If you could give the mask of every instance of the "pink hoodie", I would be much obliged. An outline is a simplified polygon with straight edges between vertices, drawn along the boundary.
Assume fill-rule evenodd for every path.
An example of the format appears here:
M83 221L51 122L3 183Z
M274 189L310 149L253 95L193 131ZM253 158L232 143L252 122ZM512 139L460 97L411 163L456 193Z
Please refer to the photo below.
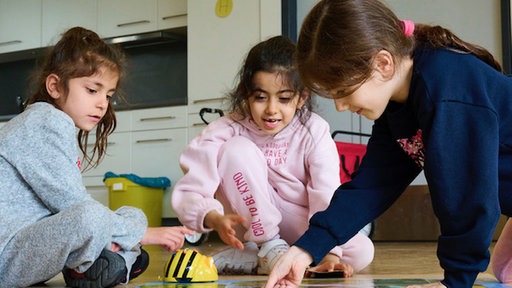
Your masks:
M307 230L311 216L317 212L326 209L335 191L340 184L339 157L334 141L331 137L328 123L316 114L312 113L311 117L304 126L296 116L289 125L276 135L269 135L260 130L255 123L248 118L238 122L227 116L212 122L202 133L191 142L181 155L180 164L185 174L176 184L172 193L172 205L181 223L203 234L212 230L202 224L207 213L214 210L221 214L237 213L249 220L243 223L244 227L236 227L238 237L244 242L251 241L260 244L279 237L291 245ZM345 263L352 265L355 272L362 270L372 261L374 253L373 242L364 235L359 233L346 243L332 249L331 253L335 254Z
M268 170L268 180L261 179L270 183L277 193L276 204L280 206L286 206L292 209L308 209L306 222L316 212L326 208L336 188L340 185L339 166L339 157L333 140L330 135L328 123L316 114L312 113L311 117L304 126L296 116L289 125L276 135L269 135L263 132L248 118L237 122L228 116L220 118L208 125L200 135L191 141L181 155L180 164L185 174L176 184L172 193L172 205L181 223L192 229L203 233L211 230L203 226L204 217L209 211L216 210L219 214L224 214L223 205L213 197L220 187L222 171L218 170L218 159L219 151L225 142L236 136L242 136L253 142L262 152L267 162ZM271 216L265 211L259 211L262 215ZM236 191L222 191L226 193L239 193ZM240 157L246 157L241 153Z

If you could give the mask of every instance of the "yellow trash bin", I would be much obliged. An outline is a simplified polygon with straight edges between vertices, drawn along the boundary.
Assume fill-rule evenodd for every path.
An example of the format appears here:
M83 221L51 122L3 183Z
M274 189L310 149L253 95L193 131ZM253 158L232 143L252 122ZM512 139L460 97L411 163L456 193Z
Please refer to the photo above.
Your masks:
M111 210L115 210L123 206L130 206L139 208L146 214L148 221L148 226L153 227L161 226L162 222L162 205L164 188L153 188L139 185L123 177L113 177L111 178L106 178L104 181L109 190L109 207Z

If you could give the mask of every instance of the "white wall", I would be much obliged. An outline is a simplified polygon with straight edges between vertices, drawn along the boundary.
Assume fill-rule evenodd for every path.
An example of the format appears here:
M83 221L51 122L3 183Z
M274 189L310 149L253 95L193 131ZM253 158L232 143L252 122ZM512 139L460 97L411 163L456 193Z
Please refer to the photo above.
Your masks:
M408 19L418 23L423 23L433 25L440 25L449 29L462 39L482 46L488 49L501 62L502 54L500 0L384 0L400 19ZM367 133L371 130L372 122L348 112L341 113L336 111L332 100L318 97L316 111L326 119L331 126L331 131L338 130L348 130ZM317 1L313 0L297 0L297 23L299 32L304 18ZM426 184L422 173L413 184ZM359 142L359 137L340 138L345 141Z

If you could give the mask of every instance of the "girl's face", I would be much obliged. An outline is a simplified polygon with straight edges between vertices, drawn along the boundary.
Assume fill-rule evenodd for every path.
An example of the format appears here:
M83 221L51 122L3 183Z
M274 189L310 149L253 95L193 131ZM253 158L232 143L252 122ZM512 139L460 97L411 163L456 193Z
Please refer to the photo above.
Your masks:
M377 120L384 112L390 100L404 104L407 100L413 64L411 59L405 58L402 60L400 65L395 65L393 58L389 52L382 50L375 55L373 65L374 70L370 78L361 84L353 87L334 89L328 92L333 96L336 108L340 112L348 110L359 115L361 115L370 120ZM344 91L351 91L347 93Z
M282 75L276 72L270 73L261 71L254 74L253 79L254 92L247 100L251 115L254 121L261 130L266 132L271 135L276 134L286 127L292 120L297 110L301 108L304 104L306 99L299 97L299 93L288 86Z
M52 73L47 79L47 88L59 108L73 119L76 127L85 131L91 131L100 121L107 111L110 99L113 95L116 89L119 78L118 73L112 71L106 68L100 68L99 72L91 76L75 78L70 79L68 83L69 91L68 95L63 95L63 90L59 84L59 77Z
M370 120L376 120L382 115L392 95L388 86L389 82L381 80L378 73L374 73L367 81L357 87L351 87L351 90L355 89L354 91L347 95L343 92L346 89L335 89L328 92L333 96L335 105L337 111L341 112L349 110L351 112L361 115Z

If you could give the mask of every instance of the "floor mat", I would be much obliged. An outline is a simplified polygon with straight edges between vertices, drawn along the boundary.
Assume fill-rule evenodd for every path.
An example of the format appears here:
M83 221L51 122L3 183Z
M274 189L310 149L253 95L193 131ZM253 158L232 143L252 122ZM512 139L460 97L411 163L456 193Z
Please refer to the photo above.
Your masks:
M437 279L382 279L360 278L348 278L346 279L305 279L302 283L300 287L318 287L341 288L396 288L414 284L426 284L438 281ZM154 282L148 283L137 287L144 288L185 288L189 287L194 288L233 288L237 287L254 288L261 288L265 284L265 280L259 280L255 281L249 280L221 280L216 282L206 283L180 283ZM498 283L494 280L490 279L491 280L478 280L473 287L484 288L508 288L512 287L504 284Z

